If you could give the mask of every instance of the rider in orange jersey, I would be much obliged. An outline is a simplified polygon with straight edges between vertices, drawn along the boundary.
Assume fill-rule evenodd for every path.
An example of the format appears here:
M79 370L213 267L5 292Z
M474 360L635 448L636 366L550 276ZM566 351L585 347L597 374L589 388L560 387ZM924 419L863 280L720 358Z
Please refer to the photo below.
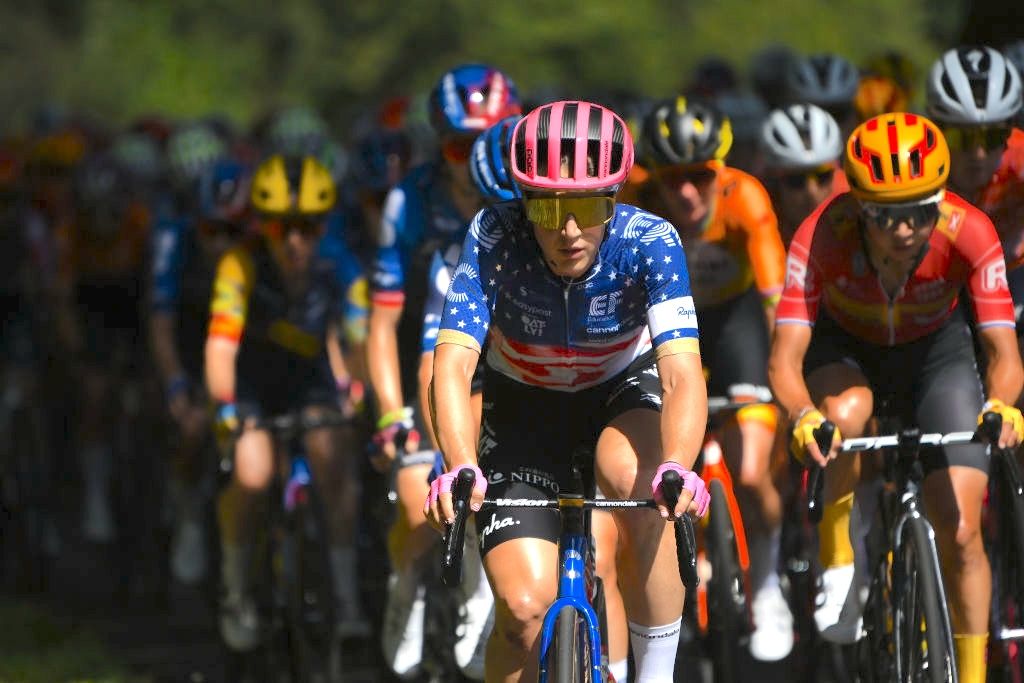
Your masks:
M777 417L767 385L766 369L770 329L784 277L784 250L769 195L753 176L723 164L732 142L731 123L714 106L681 97L658 104L645 120L641 135L641 156L652 178L637 192L640 205L670 219L684 244L694 299L701 327L701 353L709 373L709 392L754 403L736 412L736 420L725 428L726 457L739 485L737 490L751 545L751 579L755 628L750 645L753 656L764 661L784 658L792 648L792 619L779 585L777 571L781 505L779 494L769 473Z

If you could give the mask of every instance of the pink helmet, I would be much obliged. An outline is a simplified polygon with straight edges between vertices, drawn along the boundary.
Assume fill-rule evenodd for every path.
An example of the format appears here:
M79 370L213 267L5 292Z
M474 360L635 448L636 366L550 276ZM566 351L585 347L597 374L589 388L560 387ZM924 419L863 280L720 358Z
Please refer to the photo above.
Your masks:
M543 105L533 110L518 123L513 134L511 164L514 180L523 190L560 191L617 191L627 178L633 163L633 142L628 128L620 117L606 107L582 101L561 101ZM569 162L567 176L561 174L563 157ZM553 136L550 131L561 131Z

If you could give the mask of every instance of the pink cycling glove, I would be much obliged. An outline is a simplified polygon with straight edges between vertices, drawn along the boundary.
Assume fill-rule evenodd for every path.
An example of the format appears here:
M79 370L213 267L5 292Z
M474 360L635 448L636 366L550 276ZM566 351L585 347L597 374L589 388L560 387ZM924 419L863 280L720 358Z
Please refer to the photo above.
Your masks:
M682 488L693 493L693 500L697 507L696 515L701 518L707 513L710 502L710 494L707 489L705 483L698 474L685 468L677 463L671 461L663 463L659 466L652 481L653 499L664 506L665 502L662 491L662 479L665 472L672 470L679 474L682 484Z
M430 486L430 490L424 506L424 514L428 514L430 508L437 502L438 498L441 493L451 493L453 485L460 471L464 469L469 469L473 470L476 476L474 483L474 491L484 495L487 488L487 481L482 472L477 466L465 465L460 465L453 470L445 473L434 479Z

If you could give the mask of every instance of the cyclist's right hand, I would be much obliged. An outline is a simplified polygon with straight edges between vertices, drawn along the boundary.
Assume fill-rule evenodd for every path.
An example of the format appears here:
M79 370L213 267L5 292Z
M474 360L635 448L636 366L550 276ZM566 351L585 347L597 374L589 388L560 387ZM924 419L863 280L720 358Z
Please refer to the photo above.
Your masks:
M835 459L838 455L842 440L838 426L834 432L832 446L827 453L822 453L815 439L814 430L827 420L822 413L815 409L810 409L803 412L794 424L790 446L792 455L802 464L806 464L806 456L810 455L811 459L821 467L826 467L829 461Z
M386 414L377 421L377 430L373 436L375 451L371 458L371 463L379 472L386 472L391 466L400 448L407 452L416 452L419 448L420 436L413 420L413 408L405 407Z
M710 495L705 483L698 474L673 461L666 461L659 466L652 481L652 491L653 497L658 506L658 511L664 519L679 517L686 512L691 512L699 518L703 517L707 512L710 504ZM679 475L682 487L671 518L663 491L663 477L668 470L673 471ZM690 494L688 499L686 493Z
M438 530L443 531L445 524L452 524L456 520L452 498L452 488L461 470L466 469L472 469L475 475L473 491L470 498L470 507L474 512L479 510L484 500L488 483L486 478L478 467L474 465L460 465L452 470L442 474L434 479L431 485L423 510L428 522Z

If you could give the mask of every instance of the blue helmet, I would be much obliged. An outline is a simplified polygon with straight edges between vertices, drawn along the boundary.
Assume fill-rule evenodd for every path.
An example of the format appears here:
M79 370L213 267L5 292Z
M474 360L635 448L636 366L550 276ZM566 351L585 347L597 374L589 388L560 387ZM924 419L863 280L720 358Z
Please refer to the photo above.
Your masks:
M203 220L221 223L237 223L244 219L248 208L251 174L248 168L236 160L227 159L214 163L201 174L197 182L198 216Z
M445 73L432 91L430 97L431 123L438 134L480 132L507 116L521 113L521 106L517 90L513 82L500 70L481 64L470 64L459 66Z
M375 126L358 138L354 146L352 170L354 182L361 187L373 190L386 190L399 182L409 167L412 155L412 143L408 134L403 129Z
M514 127L523 116L516 115L507 117L490 127L477 138L473 146L469 165L472 178L481 194L489 198L501 201L521 198L521 192L513 180L509 169L511 140Z

